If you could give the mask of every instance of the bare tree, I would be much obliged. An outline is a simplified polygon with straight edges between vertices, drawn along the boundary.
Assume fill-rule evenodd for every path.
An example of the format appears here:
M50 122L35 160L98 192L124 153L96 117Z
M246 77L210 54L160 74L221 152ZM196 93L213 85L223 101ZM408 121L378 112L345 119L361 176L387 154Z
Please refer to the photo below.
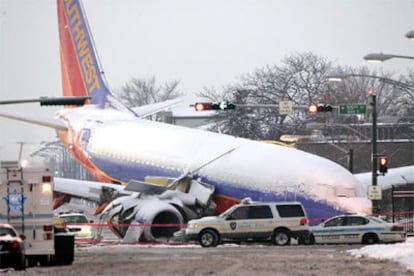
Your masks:
M343 104L368 104L368 89L372 88L376 91L378 115L379 120L392 116L406 120L412 118L413 108L413 87L409 85L414 81L414 73L401 77L399 82L387 82L386 79L392 79L392 74L381 72L372 72L365 67L359 68L334 66L334 63L308 52L295 54L285 57L280 65L266 66L246 75L241 78L240 83L224 87L221 93L212 87L206 88L198 95L214 101L228 100L240 106L246 104L275 104L274 108L237 108L233 111L223 111L218 118L215 129L232 135L254 139L279 139L282 134L309 134L310 130L305 127L310 122L316 122L331 128L343 124L365 122L370 120L370 112L364 115L342 116L335 112L324 113L309 115L306 108L310 103L325 104L336 106ZM366 75L375 77L351 77L338 84L328 83L327 76L332 72L341 72L351 75ZM287 115L278 114L277 104L283 100L291 100L296 108L293 114Z
M148 79L132 77L128 82L121 86L121 91L118 93L121 99L128 105L132 107L144 105L177 98L183 95L178 91L178 87L179 81L166 82L160 85L156 85L156 78L154 77Z
M266 66L246 75L241 78L241 83L224 88L223 96L237 104L274 104L274 107L264 108L238 108L233 112L227 112L223 114L224 118L220 123L221 129L225 129L227 133L238 136L254 139L279 139L280 135L287 133L293 133L302 128L302 124L304 120L303 110L296 111L291 115L278 115L277 104L283 100L292 100L296 106L307 105L317 99L326 87L326 81L324 77L330 68L330 63L319 57L311 53L303 53L289 56L282 60L282 66ZM218 93L211 89L206 89L200 96L217 97Z

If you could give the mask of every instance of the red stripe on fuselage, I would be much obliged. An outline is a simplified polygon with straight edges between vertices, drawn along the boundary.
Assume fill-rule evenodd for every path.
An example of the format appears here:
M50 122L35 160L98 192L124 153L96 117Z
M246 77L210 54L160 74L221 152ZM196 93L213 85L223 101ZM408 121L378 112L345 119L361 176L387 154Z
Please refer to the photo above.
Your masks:
M217 215L220 214L232 206L236 204L240 203L240 199L235 198L222 195L213 194L213 200L216 204L217 206L215 212Z

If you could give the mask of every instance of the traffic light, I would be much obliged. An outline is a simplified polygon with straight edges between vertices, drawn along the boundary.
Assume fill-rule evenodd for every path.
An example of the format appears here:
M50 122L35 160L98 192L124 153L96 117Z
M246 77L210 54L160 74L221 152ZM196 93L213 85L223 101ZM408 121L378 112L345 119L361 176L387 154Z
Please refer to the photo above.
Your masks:
M308 112L311 113L327 112L331 112L333 109L334 108L330 105L321 105L311 104L308 108Z
M380 156L378 160L379 164L379 172L383 174L387 173L388 169L388 158L385 156Z
M199 102L194 105L195 110L198 111L212 110L212 103L203 103Z
M201 102L195 103L194 107L196 111L216 110L233 110L235 109L235 105L232 103L228 102L224 101L226 102L215 103L209 102Z

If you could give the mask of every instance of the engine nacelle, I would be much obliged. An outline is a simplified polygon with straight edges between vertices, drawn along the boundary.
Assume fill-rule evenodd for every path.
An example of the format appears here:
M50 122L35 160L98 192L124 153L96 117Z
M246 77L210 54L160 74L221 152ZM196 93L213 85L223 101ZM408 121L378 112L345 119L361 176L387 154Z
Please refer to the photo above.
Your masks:
M150 241L165 241L173 237L174 232L180 230L182 224L184 223L182 214L178 211L176 207L164 201L158 200L151 200L150 202L146 202L141 208L139 208L135 216L135 220L130 227L134 227L137 223L141 223L145 225L143 228L143 232L141 236L141 240ZM128 237L125 236L124 239Z
M135 198L126 196L118 198L109 204L102 213L102 218L109 220L111 230L119 237L127 242L148 241L165 241L171 239L174 232L180 230L181 226L184 222L183 216L178 209L167 200L161 200L157 198L144 199L140 198Z

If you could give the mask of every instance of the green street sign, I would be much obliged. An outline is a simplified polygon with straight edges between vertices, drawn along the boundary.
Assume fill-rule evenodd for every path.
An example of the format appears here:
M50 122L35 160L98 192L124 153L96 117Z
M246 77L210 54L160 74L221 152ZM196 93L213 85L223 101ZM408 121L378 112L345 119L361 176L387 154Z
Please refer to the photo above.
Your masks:
M352 105L339 105L339 114L342 115L346 115L361 114L365 114L366 112L366 105L360 104L356 105Z

